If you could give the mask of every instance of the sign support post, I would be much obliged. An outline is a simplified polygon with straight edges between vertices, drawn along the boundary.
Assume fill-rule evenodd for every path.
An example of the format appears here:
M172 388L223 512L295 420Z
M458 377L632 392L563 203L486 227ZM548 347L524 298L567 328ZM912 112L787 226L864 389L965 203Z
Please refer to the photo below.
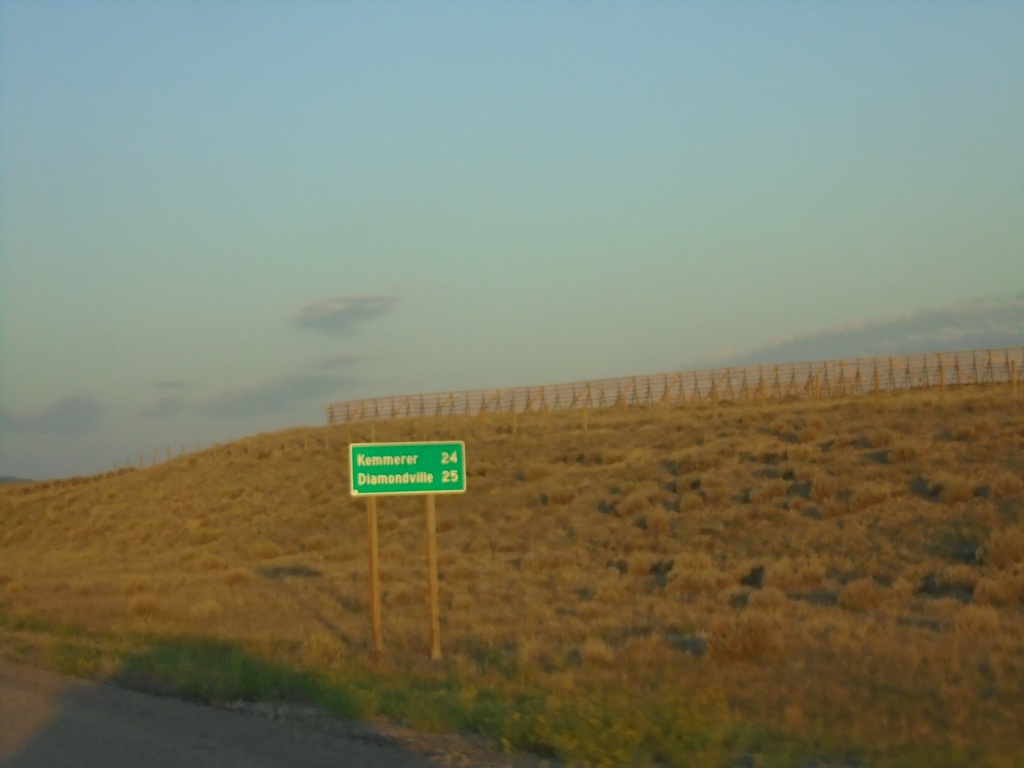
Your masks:
M439 594L436 527L436 517L435 494L425 494L425 502L427 537L428 582L429 592L431 651L431 660L441 660L441 654L439 608Z
M377 509L377 499L371 495L367 500L367 521L368 535L371 629L374 655L378 658L383 654L381 611L381 596L379 574L379 555Z

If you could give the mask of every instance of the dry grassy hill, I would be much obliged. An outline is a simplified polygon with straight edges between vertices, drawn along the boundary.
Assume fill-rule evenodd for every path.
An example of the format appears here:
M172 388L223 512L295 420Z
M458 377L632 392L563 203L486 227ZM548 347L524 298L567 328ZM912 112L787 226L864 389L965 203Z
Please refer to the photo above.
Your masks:
M461 439L467 443L468 493L438 499L443 664L430 664L422 499L382 498L380 511L385 659L370 659L365 512L348 494L347 441L370 439L370 425L295 430L263 435L140 470L74 482L4 486L0 493L0 653L52 664L56 646L88 645L86 672L116 676L125 651L166 636L209 636L237 641L251 653L343 681L349 677L450 691L448 715L424 703L394 711L378 701L374 711L398 712L422 728L462 727L565 758L624 765L807 764L816 754L860 765L1022 765L1024 759L1024 405L1005 387L966 387L942 399L933 391L750 405L650 407L590 413L586 430L578 412L505 417L456 417L377 424L377 440ZM510 704L484 718L481 693ZM543 694L541 709L514 711L528 693Z

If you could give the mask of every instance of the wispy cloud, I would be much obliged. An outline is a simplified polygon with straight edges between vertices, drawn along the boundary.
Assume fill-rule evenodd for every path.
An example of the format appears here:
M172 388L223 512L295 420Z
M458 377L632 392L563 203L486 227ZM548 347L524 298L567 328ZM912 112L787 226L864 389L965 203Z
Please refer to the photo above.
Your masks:
M308 374L283 377L259 386L225 392L197 404L196 408L204 415L215 418L243 418L276 414L287 411L293 406L313 400L322 400L343 395L355 380L350 377L331 375Z
M73 395L57 401L36 414L20 415L0 410L0 428L7 432L18 433L35 433L62 436L71 436L87 434L98 428L108 409L101 401L91 395Z
M757 349L745 350L725 350L706 363L716 367L824 360L830 359L948 351L977 348L997 348L1024 345L1024 293L1011 298L977 301L823 330L817 333L781 340Z
M314 329L332 335L350 335L358 325L382 316L394 309L398 302L398 296L338 296L318 300L306 305L290 323L293 327Z
M178 397L163 397L155 403L142 411L141 416L148 418L170 418L181 414L186 411L188 407L188 403L184 398Z

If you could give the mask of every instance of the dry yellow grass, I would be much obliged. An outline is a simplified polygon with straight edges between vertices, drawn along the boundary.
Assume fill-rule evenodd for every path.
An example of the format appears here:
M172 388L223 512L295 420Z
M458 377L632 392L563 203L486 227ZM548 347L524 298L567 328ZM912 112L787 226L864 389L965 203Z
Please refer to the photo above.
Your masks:
M719 405L717 417L697 404L589 411L586 431L578 413L519 414L514 435L502 415L378 423L377 440L463 439L470 459L468 493L437 499L442 640L448 663L466 681L500 675L555 691L595 684L641 699L679 690L718 690L738 719L808 739L868 745L946 742L974 754L1022 754L1019 713L1024 710L1024 405L999 388L950 389L943 403L931 391L818 402ZM370 662L365 509L347 493L347 429L293 429L100 479L0 488L0 608L5 614L68 622L103 631L210 635L254 643L288 660L334 672ZM422 499L381 499L379 512L386 663L430 669ZM368 440L370 427L355 425L352 440Z

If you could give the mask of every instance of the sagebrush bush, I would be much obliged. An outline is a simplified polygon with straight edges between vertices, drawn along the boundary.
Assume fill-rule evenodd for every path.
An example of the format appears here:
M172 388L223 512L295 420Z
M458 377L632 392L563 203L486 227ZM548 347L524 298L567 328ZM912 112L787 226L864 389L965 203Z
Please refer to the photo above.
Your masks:
M833 498L823 502L820 508L821 516L826 519L836 518L845 515L850 511L848 502Z
M577 493L575 489L570 487L560 487L552 490L549 495L550 503L558 505L565 505L571 503L576 497Z
M785 480L777 478L769 481L759 487L752 490L750 494L750 501L756 504L762 504L771 500L785 495L788 489L789 485Z
M799 430L796 436L799 443L806 444L816 440L821 434L820 429L809 426Z
M785 456L789 461L802 463L810 461L815 457L815 452L811 446L807 445L798 445L788 448L785 452Z
M978 556L981 561L996 568L1008 568L1024 562L1024 526L1018 525L997 530L991 533L986 541L979 550Z
M622 498L616 507L618 514L627 517L631 517L645 512L664 496L664 492L656 483L644 483Z
M528 482L544 479L550 476L554 470L549 464L541 463L528 463L515 472L516 477Z
M839 492L839 485L838 481L835 477L828 475L820 475L812 481L809 493L810 499L818 503L821 503L834 497Z
M881 448L885 448L896 444L899 439L899 434L893 430L888 428L879 430L875 433L872 439L872 444L876 447Z
M788 599L785 593L780 589L773 587L765 587L751 593L748 599L748 606L753 609L758 609L770 613L779 612L788 604Z
M748 609L733 615L715 616L710 622L707 629L708 655L715 660L737 661L762 658L773 655L784 647L781 618L777 613L754 609Z
M909 439L902 439L892 444L888 452L888 458L891 463L900 464L906 463L918 458L924 453L925 449L921 443L915 440Z
M875 582L872 577L864 577L848 582L840 591L837 598L840 606L849 610L859 612L875 610L882 605L886 597L886 590Z
M705 507L705 500L701 495L695 492L687 492L681 495L679 502L679 507L681 512L690 512Z
M973 595L975 602L984 605L1001 606L1024 602L1024 573L1001 572L991 578L980 578L975 585Z
M260 541L253 545L252 550L252 556L256 559L261 560L272 559L282 556L282 549L277 545L268 541Z
M767 565L765 577L765 583L780 590L807 589L819 586L825 579L827 572L825 565L819 557L813 555L798 558L784 557Z
M315 552L327 549L330 543L328 538L323 532L318 532L307 537L303 542L303 546L305 550Z
M1003 498L1024 495L1024 480L1018 475L1011 472L1002 472L995 475L992 479L990 485L992 493L996 498Z
M662 508L653 508L646 515L647 532L653 536L663 537L669 535L672 529L672 519L668 512Z
M199 567L204 570L221 570L227 567L227 561L223 558L215 554L207 552L202 555L199 560Z
M888 485L880 483L867 483L857 487L849 499L848 505L850 512L856 512L881 503L889 499L891 495L891 489Z
M223 579L226 584L233 586L238 586L250 582L254 579L254 575L252 571L244 568L233 568L224 572Z
M580 651L580 655L584 662L591 664L606 666L611 664L615 659L615 650L606 642L598 638L588 638L584 643Z
M667 585L668 593L674 596L686 596L700 594L714 594L736 583L732 573L721 571L716 568L704 569L681 568L677 565L673 570Z
M955 628L958 633L968 635L995 633L1001 625L999 615L995 608L989 605L966 605L957 615L954 621Z
M675 460L679 472L684 475L698 472L702 472L713 469L721 464L724 457L712 454L708 451L692 449L684 452L677 456Z
M942 473L935 477L934 486L938 490L940 499L945 503L950 504L967 501L973 497L976 485L968 478L950 473Z

